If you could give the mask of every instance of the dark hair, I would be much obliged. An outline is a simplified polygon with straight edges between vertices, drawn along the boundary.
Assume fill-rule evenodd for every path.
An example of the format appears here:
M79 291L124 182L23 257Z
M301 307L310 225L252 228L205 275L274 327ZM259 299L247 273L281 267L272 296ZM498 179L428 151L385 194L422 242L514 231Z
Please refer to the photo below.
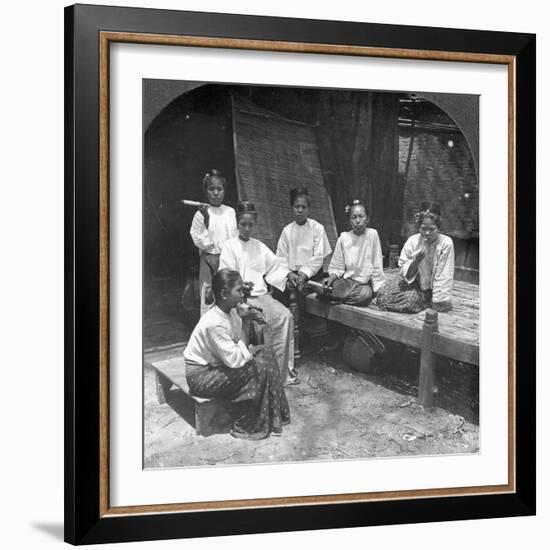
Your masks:
M308 190L306 187L297 187L299 188L294 188L290 190L290 206L293 207L295 202L298 197L303 197L307 200L308 206L308 208L310 204L310 200Z
M440 227L441 217L441 212L439 204L425 201L421 203L420 211L415 214L416 223L420 226L425 218L431 219L438 228Z
M357 206L361 206L364 210L367 217L368 219L369 215L366 206L363 200L362 200L357 199L353 200L351 204L346 206L345 209L346 213L350 214L352 209Z
M208 186L214 178L219 179L222 183L225 191L226 187L226 180L221 171L216 169L213 169L208 172L204 176L202 181L205 192Z
M256 219L257 217L257 211L256 211L254 203L247 201L242 201L238 203L237 210L237 219L239 219L242 215L247 213L252 214L253 214Z
M241 278L240 274L236 271L231 269L226 268L222 269L215 274L212 280L211 288L213 295L214 299L217 303L220 299L222 290L226 289L227 290L232 289L235 285L237 281Z

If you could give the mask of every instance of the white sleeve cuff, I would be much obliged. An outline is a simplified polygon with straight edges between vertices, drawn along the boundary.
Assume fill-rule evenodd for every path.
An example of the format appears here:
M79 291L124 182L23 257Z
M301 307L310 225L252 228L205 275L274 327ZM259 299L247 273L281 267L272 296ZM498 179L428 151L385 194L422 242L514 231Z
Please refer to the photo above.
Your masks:
M243 360L241 365L239 366L241 367L243 366L251 360L253 359L253 357L246 345L242 340L238 340L238 345L241 351L243 356Z

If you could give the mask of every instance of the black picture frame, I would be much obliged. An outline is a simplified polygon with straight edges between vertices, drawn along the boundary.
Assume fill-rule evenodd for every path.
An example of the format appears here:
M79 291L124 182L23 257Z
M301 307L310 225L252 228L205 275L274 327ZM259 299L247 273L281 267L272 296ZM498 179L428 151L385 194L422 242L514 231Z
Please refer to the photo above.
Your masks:
M531 515L535 514L536 431L535 426L535 170L535 143L536 129L535 90L536 36L529 34L266 17L85 5L76 5L65 8L65 427L65 541L74 544L86 544L271 532ZM509 261L516 278L509 298L515 307L516 362L521 363L512 382L515 399L512 422L515 429L514 490L507 493L460 496L449 495L327 504L277 506L226 510L118 514L102 505L100 470L108 449L101 445L100 421L101 403L100 350L102 305L100 266L107 252L100 244L100 35L102 31L286 42L298 44L326 44L425 52L448 52L510 56L515 77L514 94L514 131L515 227L516 256Z

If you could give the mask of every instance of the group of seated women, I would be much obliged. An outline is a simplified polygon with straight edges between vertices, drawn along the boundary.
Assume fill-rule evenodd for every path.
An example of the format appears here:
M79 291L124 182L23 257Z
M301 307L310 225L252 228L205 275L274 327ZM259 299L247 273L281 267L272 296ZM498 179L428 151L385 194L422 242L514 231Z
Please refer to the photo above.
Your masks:
M309 217L310 198L306 188L292 189L290 199L294 220L283 229L275 253L253 236L259 216L253 203L246 201L239 203L237 213L223 202L227 182L220 171L214 170L204 176L203 183L208 205L201 206L194 216L190 232L200 254L199 282L211 287L215 304L202 317L192 333L185 351L186 374L191 392L198 397L222 397L232 402L235 409L232 435L241 438L257 439L281 433L283 425L291 421L284 386L298 383L294 362L293 318L289 310L269 292L269 286L283 293L288 289L303 290L308 280L322 276L323 262L332 251L323 225ZM334 300L357 306L367 306L376 298L376 306L389 311L416 312L431 306L443 312L449 309L454 270L453 240L439 233L440 217L439 209L424 204L417 216L418 232L406 241L399 259L400 272L393 280L385 281L381 247L377 230L368 226L368 215L363 201L356 200L348 207L351 230L340 234L328 267L328 276L323 281L324 293ZM263 345L249 342L250 325L263 324Z

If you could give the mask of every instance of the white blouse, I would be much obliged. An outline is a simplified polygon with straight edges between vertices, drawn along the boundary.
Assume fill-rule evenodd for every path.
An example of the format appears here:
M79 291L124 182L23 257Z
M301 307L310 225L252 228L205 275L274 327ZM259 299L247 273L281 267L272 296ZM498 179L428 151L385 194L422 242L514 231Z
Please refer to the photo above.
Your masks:
M231 309L231 314L227 314L215 305L203 315L193 330L186 348L183 354L186 361L190 361L198 364L216 366L224 365L230 368L240 368L252 359L252 355L241 338L242 326L242 320L235 311Z
M221 245L221 249L219 269L229 268L239 272L244 282L250 282L254 284L251 296L259 296L267 293L267 283L283 291L284 291L289 270L281 261L267 246L257 239L251 238L246 242L239 237L235 237L226 241Z
M398 263L402 277L409 285L417 278L422 290L432 289L432 301L436 303L451 301L454 278L454 245L451 238L439 233L437 239L433 244L428 245L428 252L424 259L420 262L417 273L412 278L407 278L407 272L416 255L423 246L423 239L419 232L408 239L402 249Z
M318 273L322 266L324 258L330 254L332 250L323 225L312 219L307 219L303 225L299 225L295 221L284 227L279 239L276 254L291 271L301 271L309 278Z
M372 281L373 291L378 292L385 282L383 268L381 247L377 231L372 228L367 228L362 235L356 235L353 231L343 232L338 239L328 270L330 274L352 279L363 284Z
M222 204L221 206L217 207L210 205L208 206L209 220L209 227L206 228L203 215L200 211L196 212L193 218L190 230L190 234L196 247L207 253L216 254L220 254L220 245L225 241L237 235L237 224L235 210L231 207Z

